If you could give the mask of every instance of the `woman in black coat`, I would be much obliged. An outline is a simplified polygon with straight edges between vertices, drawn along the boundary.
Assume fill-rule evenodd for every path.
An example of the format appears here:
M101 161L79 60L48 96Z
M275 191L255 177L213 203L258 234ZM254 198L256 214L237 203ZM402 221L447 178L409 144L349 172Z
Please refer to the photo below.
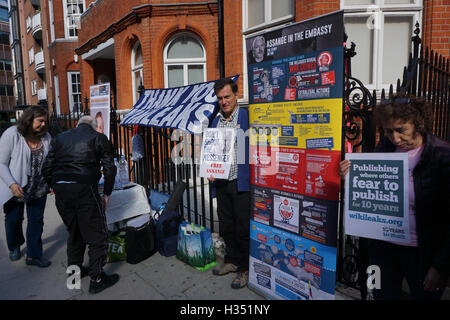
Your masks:
M376 147L375 152L407 152L410 178L409 199L411 242L406 244L369 239L369 248L370 264L379 265L381 273L381 289L374 289L374 299L399 299L401 295L402 280L406 278L413 299L440 299L445 289L450 272L450 144L431 134L433 119L431 106L423 100L410 96L395 95L375 108L374 114L385 135ZM350 160L343 160L340 164L339 173L342 178L349 172Z

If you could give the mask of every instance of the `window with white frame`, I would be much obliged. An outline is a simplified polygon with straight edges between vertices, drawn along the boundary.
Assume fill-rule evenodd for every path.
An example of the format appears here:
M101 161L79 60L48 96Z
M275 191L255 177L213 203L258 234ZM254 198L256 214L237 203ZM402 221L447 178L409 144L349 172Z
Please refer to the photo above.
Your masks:
M244 0L244 31L250 31L259 29L291 20L295 17L295 0Z
M34 47L31 47L29 50L29 64L35 63L34 62Z
M246 38L251 36L260 30L274 27L291 22L295 19L295 0L243 0L242 4L243 16L242 14L243 32L243 59L244 63L243 70L243 80L245 84L248 78L247 69L247 59ZM243 100L245 103L248 99L248 86L243 86Z
M143 84L143 63L142 48L138 40L133 47L131 58L132 81L133 99L133 105L137 102L139 98L139 94L138 90L140 85Z
M80 74L79 70L74 72L68 72L68 89L69 97L70 111L74 113L77 112L81 112L82 110L81 92L80 79Z
M55 96L56 110L58 115L62 114L61 113L60 106L60 97L59 84L58 75L56 75L55 74L54 79Z
M28 33L31 29L32 21L32 20L30 16L29 15L26 19L26 29Z
M49 0L48 2L49 12L49 21L50 27L51 41L52 43L55 39L54 21L53 4L53 0Z
M164 63L165 85L166 88L182 86L198 83L206 81L206 52L202 43L195 35L188 33L181 33L173 37L168 42L164 50Z
M341 0L341 8L345 10L344 21L346 32L348 36L347 48L353 41L356 45L356 56L352 58L352 75L360 80L370 89L377 89L388 88L390 84L396 84L398 78L402 78L404 66L407 66L410 53L412 49L412 44L411 40L416 22L421 22L422 6L422 0Z
M33 96L37 94L36 80L32 80L31 83L31 92Z
M64 16L65 21L64 25L65 31L65 37L70 38L77 37L78 32L77 30L80 18L84 10L84 0L63 0Z

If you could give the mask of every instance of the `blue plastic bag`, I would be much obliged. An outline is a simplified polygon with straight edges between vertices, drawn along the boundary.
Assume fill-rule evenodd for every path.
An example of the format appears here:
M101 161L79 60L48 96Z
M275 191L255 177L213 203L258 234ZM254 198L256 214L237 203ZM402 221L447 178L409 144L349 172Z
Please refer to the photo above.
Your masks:
M132 138L131 142L132 148L132 159L133 161L137 161L143 158L145 153L144 144L143 139L141 134L135 134Z
M150 196L149 200L150 204L152 210L157 211L164 209L165 204L167 203L170 197L170 195L165 193L154 190L150 190Z

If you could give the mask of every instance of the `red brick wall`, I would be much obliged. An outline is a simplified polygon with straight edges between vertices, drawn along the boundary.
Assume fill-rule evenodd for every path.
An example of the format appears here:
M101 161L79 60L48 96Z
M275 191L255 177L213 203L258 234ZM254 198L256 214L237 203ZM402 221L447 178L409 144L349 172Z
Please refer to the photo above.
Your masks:
M148 36L146 36L145 26L148 22L141 21L141 23L133 25L123 32L114 36L115 64L116 83L117 101L119 109L127 109L131 108L133 103L132 88L131 63L131 57L132 49L136 42L139 41L141 45L143 57L144 79L144 87L151 88L151 82L149 82L149 76L151 73L151 67L148 62L151 55L150 52L150 45L148 41ZM83 78L83 90L86 90L91 84L87 83ZM95 72L94 68L92 71Z
M207 81L219 78L219 64L218 21L217 12L206 14L190 14L171 6L169 16L154 16L141 18L118 33L110 26L122 21L135 8L149 4L162 4L196 2L204 2L200 0L166 0L162 1L140 0L122 0L118 6L116 0L104 0L91 7L82 20L82 29L79 34L78 43L73 44L55 45L51 50L51 54L58 66L52 68L52 72L59 74L61 105L67 100L67 70L81 69L81 75L83 98L88 95L88 87L94 84L101 73L108 73L117 93L118 108L130 108L132 104L131 57L131 50L136 41L140 41L143 50L144 68L144 87L149 88L159 88L164 86L163 57L163 49L169 38L178 32L189 31L200 37L205 46L207 54ZM422 35L424 43L445 56L449 56L450 50L449 38L450 34L450 0L424 0ZM242 0L226 0L224 8L225 26L225 75L243 74L242 6ZM115 76L112 71L111 62L97 63L82 61L77 64L73 62L73 50L103 32L110 33L109 37L114 37L115 60L114 65ZM301 21L338 10L340 10L340 0L297 0L295 4L295 21ZM64 38L63 8L60 1L54 1L55 30L56 38ZM239 80L239 97L243 96L243 76ZM85 0L87 9L93 0ZM104 19L98 17L109 17Z
M79 44L83 44L91 38L107 28L111 24L119 20L131 11L131 8L146 4L151 1L133 0L104 0L99 2L95 5L88 9L89 5L94 0L86 0L86 9L89 12L82 17L82 32L79 33Z
M70 40L65 38L64 23L63 1L53 0L54 33L56 41L51 43L50 21L48 0L41 1L41 17L43 28L43 41L50 41L44 45L48 48L45 55L47 91L47 99L50 110L52 107L52 103L55 103L56 95L55 89L54 76L58 75L58 80L60 107L62 113L67 113L69 110L69 98L67 72L72 71L80 71L80 63L81 57L78 57L78 62L75 62L74 56L75 54L74 50L77 46L77 39Z
M431 49L446 57L450 57L450 0L424 0L423 20L422 31L422 43Z
M243 57L242 18L242 1L228 1L224 0L224 35L225 41L224 45L225 57L225 76L231 76L236 74L240 74L238 85L239 90L238 93L239 98L243 97L244 88L247 84L243 84ZM218 73L217 77L219 77Z
M33 68L34 64L29 65L29 58L28 51L35 40L33 38L32 40L31 31L28 35L26 27L26 20L27 16L31 13L32 9L31 3L29 1L19 0L18 3L18 7L20 18L20 31L21 37L22 55L24 78L24 82L26 99L25 103L30 104L37 103L37 96L31 96L31 82L36 76Z
M0 96L0 111L13 111L13 108L16 104L16 100L14 96ZM8 70L0 70L0 85L14 86L14 75L12 71ZM11 60L11 49L9 45L5 45L1 44L0 47L0 59L5 60ZM0 31L9 33L9 25L6 23L0 22Z
M182 10L177 6L169 7L163 15L154 8L151 17L145 17L128 26L123 30L118 32L110 25L122 23L124 18L136 7L145 4L162 4L191 2L203 2L201 1L122 1L120 6L110 4L115 0L104 0L96 7L91 7L90 11L82 20L82 30L79 35L78 47L86 44L88 40L105 32L114 38L116 88L118 109L124 109L131 108L133 103L132 92L131 61L132 49L137 40L141 43L143 55L143 62L144 84L145 88L164 88L164 74L163 51L168 40L175 34L186 31L193 33L201 39L206 50L207 62L207 81L216 79L219 75L218 56L218 21L217 14L209 11L201 14L193 13L188 14L187 10ZM99 67L90 62L83 61L81 78L83 96L88 93L89 86L94 85L95 77L99 72ZM102 16L112 17L99 22L98 15L101 9Z
M61 38L65 38L64 23L64 16L63 5L63 1L52 0L53 5L54 25L55 35L55 39ZM50 32L50 26L48 26L48 37L49 41L51 41ZM48 6L48 0L46 0L47 4L47 8ZM49 14L47 9L47 11L47 17Z
M340 9L340 0L296 0L295 11L296 15L295 20L298 22L325 14L336 11Z
M47 64L51 71L52 80L52 96L54 97L55 92L54 90L55 86L53 82L54 80L54 75L58 75L59 86L60 108L62 113L67 113L69 110L69 98L67 72L72 71L80 71L80 63L81 57L78 57L78 62L73 61L75 53L74 50L77 45L77 42L56 42L49 50L49 60ZM47 84L49 84L51 80L47 79ZM54 59L55 65L52 62Z

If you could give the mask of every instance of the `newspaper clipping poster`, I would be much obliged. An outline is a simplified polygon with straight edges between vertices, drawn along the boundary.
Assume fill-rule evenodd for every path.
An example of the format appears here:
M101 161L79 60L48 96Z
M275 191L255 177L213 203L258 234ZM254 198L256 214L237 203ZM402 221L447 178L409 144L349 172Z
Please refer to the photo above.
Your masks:
M405 243L410 242L408 184L408 153L355 153L346 155L346 159L351 160L351 166L345 182L345 233L351 235L394 242Z
M103 83L105 84L95 85L90 87L90 115L96 119L98 125L96 131L105 134L109 140L110 136L110 130L109 126L110 120L110 83Z
M290 25L268 29L264 32L246 38L250 133L249 137L250 159L254 160L250 165L251 199L249 288L259 292L268 299L307 300L323 300L334 299L336 279L336 269L338 214L340 180L338 169L341 157L344 63L344 35L343 10Z
M216 179L228 179L233 158L236 137L236 133L234 129L222 128L209 128L204 130L201 154L200 173L200 177L213 177Z

